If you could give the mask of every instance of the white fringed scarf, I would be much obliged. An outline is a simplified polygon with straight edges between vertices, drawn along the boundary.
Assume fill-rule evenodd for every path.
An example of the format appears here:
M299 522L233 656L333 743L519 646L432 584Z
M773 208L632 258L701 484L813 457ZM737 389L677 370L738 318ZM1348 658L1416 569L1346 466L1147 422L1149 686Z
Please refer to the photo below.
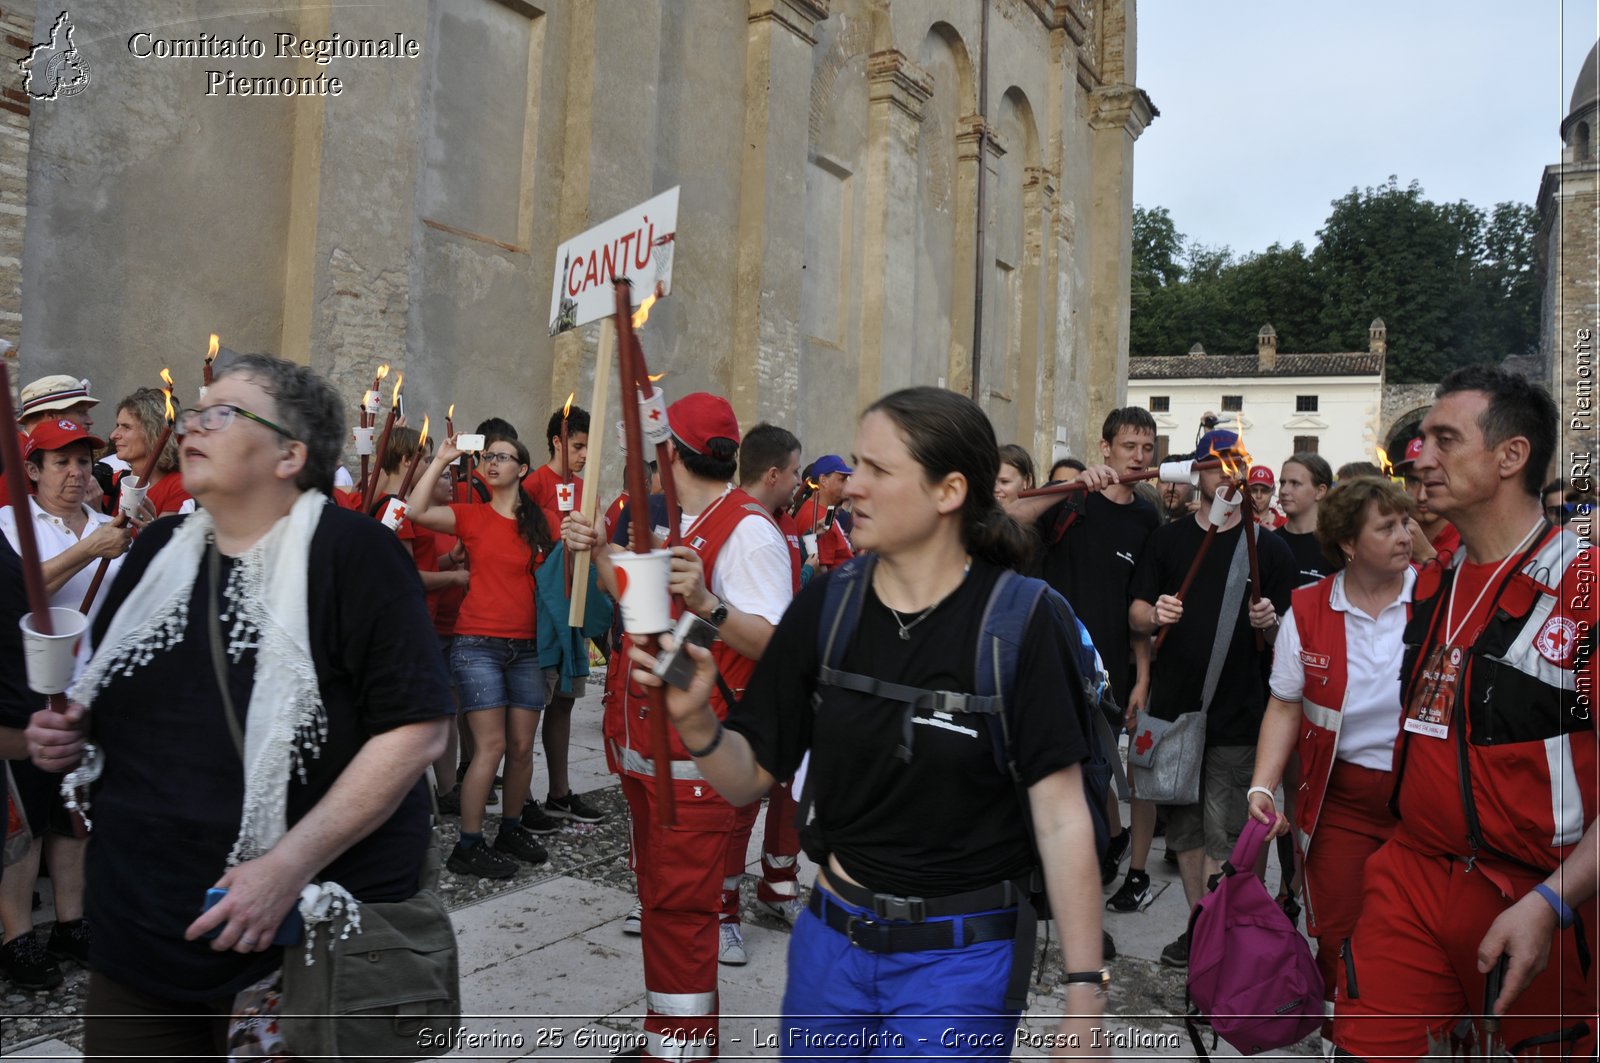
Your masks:
M286 804L291 772L306 780L305 756L318 757L329 732L310 647L307 589L310 545L328 498L318 491L306 491L257 543L238 559L225 608L232 614L227 651L234 662L253 645L258 650L244 737L245 786L240 831L227 860L230 866L252 859L270 849L286 832ZM185 638L192 587L213 536L213 518L203 508L184 521L116 612L103 640L68 694L87 708L115 674L127 676ZM63 781L63 793L87 816L86 785L99 775L101 757L98 750Z

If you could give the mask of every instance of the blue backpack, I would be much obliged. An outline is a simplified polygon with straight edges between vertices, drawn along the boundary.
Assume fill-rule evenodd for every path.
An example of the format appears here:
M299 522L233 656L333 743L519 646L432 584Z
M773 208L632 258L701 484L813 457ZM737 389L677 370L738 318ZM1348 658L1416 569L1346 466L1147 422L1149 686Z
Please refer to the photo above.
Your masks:
M1041 580L1002 570L985 608L976 645L975 692L936 691L893 684L838 668L856 627L875 562L871 554L851 559L829 576L818 637L821 665L814 705L820 704L822 688L833 686L905 704L901 743L895 755L909 762L913 737L913 717L920 711L991 715L998 726L989 727L997 769L1013 779L1031 846L1034 842L1031 812L1013 744L1016 679L1020 650L1039 605L1054 610L1068 631L1077 631L1076 651L1068 662L1072 674L1081 684L1082 697L1064 699L1063 711L1075 712L1090 753L1080 766L1085 796L1094 825L1097 859L1104 857L1109 843L1107 797L1112 783L1115 742L1099 706L1112 704L1109 679L1089 634L1064 598ZM1035 907L1048 917L1041 888L1035 892ZM809 812L809 801L802 795L799 808L802 821Z

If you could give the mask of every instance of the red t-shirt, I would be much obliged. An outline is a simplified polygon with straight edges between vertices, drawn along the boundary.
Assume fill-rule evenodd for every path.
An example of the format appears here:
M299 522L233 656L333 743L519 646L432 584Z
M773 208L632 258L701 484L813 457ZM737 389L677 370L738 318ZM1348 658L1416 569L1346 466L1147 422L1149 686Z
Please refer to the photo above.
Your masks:
M146 497L148 502L153 506L158 516L164 516L178 513L183 505L191 500L191 496L184 488L181 474L176 469L165 474L151 486Z
M547 464L536 469L527 475L522 482L522 487L543 511L552 539L559 538L561 525L564 515L559 506L558 491L562 483L562 477ZM574 475L571 486L574 507L581 498L583 482L581 477Z
M335 488L333 494L333 501L342 508L360 511L362 499L360 490L347 490Z
M449 508L455 513L457 533L470 557L473 577L456 621L456 634L523 639L534 639L536 630L535 579L529 565L533 551L521 537L514 520L502 516L490 504L452 503Z
M1474 565L1463 560L1456 570L1453 614L1448 609L1450 590L1443 591L1436 607L1433 637L1425 647L1417 669L1423 669L1434 646L1443 645L1457 625L1461 630L1448 644L1462 649L1461 666L1454 685L1456 694L1447 737L1401 732L1399 741L1408 743L1399 796L1403 832L1409 844L1423 852L1468 856L1468 826L1461 796L1457 728L1469 726L1465 698L1470 647L1483 630L1497 606L1521 616L1531 607L1531 596L1537 592L1526 578L1505 579L1524 551L1520 549L1496 578L1500 560ZM1586 631L1597 622L1595 587L1595 554L1591 549L1570 563L1557 593L1565 614ZM1474 789L1478 796L1480 821L1488 819L1486 786L1493 787L1474 764ZM1544 802L1543 812L1549 813L1549 801L1530 790L1527 799ZM1504 582L1506 587L1497 599L1496 590ZM1416 686L1420 689L1427 679L1419 679Z
M1460 534L1452 523L1444 521L1443 526L1435 535L1430 538L1430 542L1442 563L1448 563L1450 557L1460 550L1461 543Z
M795 522L801 535L812 534L814 530L818 537L817 553L819 565L825 568L835 568L854 556L853 551L836 519L824 529L817 526L819 521L827 518L825 508L819 515L819 505L817 499L813 498L806 501L795 516Z
M451 586L429 594L430 607L434 620L435 631L442 636L454 636L461 606L467 594L467 587ZM431 536L433 540L433 551L435 559L447 555L454 547L457 541L455 537L444 533L419 529L419 534Z

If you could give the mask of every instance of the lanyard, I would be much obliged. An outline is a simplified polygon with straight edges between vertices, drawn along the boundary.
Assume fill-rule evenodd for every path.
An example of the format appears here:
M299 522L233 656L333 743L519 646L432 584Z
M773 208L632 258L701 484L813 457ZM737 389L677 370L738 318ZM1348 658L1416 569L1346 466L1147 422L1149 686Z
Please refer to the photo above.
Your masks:
M1547 524L1542 516L1500 563L1485 582L1469 607L1467 614L1452 628L1456 592L1459 588L1460 572L1452 582L1445 617L1446 646L1455 645L1457 639L1478 608L1488 590L1499 578L1509 563ZM1500 595L1497 591L1496 602Z

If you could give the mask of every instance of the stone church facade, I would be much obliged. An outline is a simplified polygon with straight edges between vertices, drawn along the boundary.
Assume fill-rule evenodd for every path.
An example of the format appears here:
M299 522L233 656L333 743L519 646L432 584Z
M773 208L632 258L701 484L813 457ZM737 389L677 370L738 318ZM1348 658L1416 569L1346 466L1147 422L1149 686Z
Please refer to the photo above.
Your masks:
M1600 343L1600 192L1600 161L1595 138L1600 135L1600 43L1588 54L1574 86L1568 114L1559 128L1563 146L1560 162L1546 167L1536 200L1541 221L1537 248L1544 283L1541 311L1540 372L1562 412L1554 476L1568 478L1593 491L1596 449L1596 353Z
M667 370L669 395L707 388L729 394L744 425L767 418L797 430L811 452L848 450L859 408L896 386L940 383L978 396L1002 435L1047 456L1055 446L1085 449L1106 409L1122 401L1126 368L1133 142L1156 112L1134 81L1135 0L756 0L674 3L663 0L412 0L382 5L258 4L225 15L199 0L139 1L71 12L94 82L76 97L33 104L22 316L23 376L74 371L113 399L172 367L191 398L209 332L235 350L270 350L314 365L355 400L381 361L405 371L410 405L440 415L455 402L458 424L504 415L531 435L570 390L587 402L599 329L592 325L552 339L545 332L557 243L669 187L682 185L672 293L642 333L652 368ZM417 58L277 58L272 42L283 31L308 39L416 39ZM209 69L249 77L339 77L341 94L243 98L215 92ZM266 41L265 58L192 54L235 38ZM157 40L194 57L146 55Z

